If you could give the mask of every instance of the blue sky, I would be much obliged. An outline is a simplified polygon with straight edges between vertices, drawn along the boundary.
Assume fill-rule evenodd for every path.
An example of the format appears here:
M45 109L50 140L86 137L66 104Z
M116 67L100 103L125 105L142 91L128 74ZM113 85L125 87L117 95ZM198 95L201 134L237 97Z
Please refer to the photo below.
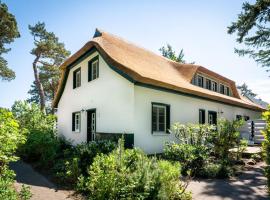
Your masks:
M168 1L162 0L112 1L106 0L102 1L86 0L26 0L22 1L14 0L1 0L8 5L9 9L16 17L21 35L22 36L9 46L13 49L4 57L8 60L10 66L16 73L16 79L10 82L0 82L0 107L9 107L17 100L27 99L28 95L27 92L34 79L32 67L33 56L29 53L33 47L33 39L30 34L28 28L28 24L32 25L39 21L44 21L48 30L54 32L72 53L76 51L85 43L92 38L96 27L112 33L157 53L159 48L167 43L171 44L177 52L183 47L186 60L195 62L227 77L234 80L238 84L245 82L263 99L270 102L270 82L269 73L259 66L251 59L234 54L234 47L238 47L235 41L235 36L227 35L227 26L236 19L241 10L243 0L225 1L208 0L200 1L196 0Z

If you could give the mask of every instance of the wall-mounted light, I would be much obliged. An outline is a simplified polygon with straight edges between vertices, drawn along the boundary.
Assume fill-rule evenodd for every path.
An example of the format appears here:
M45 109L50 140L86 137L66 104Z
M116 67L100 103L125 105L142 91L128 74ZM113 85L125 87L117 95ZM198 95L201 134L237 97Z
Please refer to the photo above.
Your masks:
M85 112L85 109L82 109L81 112Z

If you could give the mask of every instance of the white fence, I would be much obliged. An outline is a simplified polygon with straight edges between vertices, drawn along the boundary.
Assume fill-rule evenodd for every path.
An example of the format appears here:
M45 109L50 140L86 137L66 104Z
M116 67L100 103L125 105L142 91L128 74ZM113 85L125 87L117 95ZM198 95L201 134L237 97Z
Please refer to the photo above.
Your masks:
M256 144L260 144L264 141L264 137L261 132L263 130L266 128L266 124L265 120L259 119L255 120L248 120L242 128L240 129L241 137L250 141L252 141Z

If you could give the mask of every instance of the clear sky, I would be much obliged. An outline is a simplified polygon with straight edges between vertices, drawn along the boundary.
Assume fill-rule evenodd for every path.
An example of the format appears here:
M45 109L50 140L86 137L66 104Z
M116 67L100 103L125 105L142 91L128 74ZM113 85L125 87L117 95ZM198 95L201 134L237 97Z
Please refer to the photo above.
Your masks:
M235 41L235 36L227 35L227 26L237 18L237 14L241 13L242 0L206 0L202 1L194 0L172 0L168 1L162 0L138 0L134 1L120 0L106 0L100 1L88 0L1 0L8 5L9 9L16 17L21 35L11 46L12 50L5 57L8 61L9 65L16 73L16 79L10 82L0 82L0 107L9 107L17 100L27 99L28 95L27 92L34 79L32 66L33 56L29 53L33 46L33 39L30 34L28 28L28 24L32 25L39 21L44 21L48 30L54 32L73 54L85 43L92 38L96 27L112 33L157 53L159 48L167 43L171 44L177 52L183 47L186 60L203 66L234 80L238 84L246 82L253 91L258 94L264 100L270 102L270 82L269 73L259 66L251 59L247 57L238 57L234 52L234 47L238 47Z

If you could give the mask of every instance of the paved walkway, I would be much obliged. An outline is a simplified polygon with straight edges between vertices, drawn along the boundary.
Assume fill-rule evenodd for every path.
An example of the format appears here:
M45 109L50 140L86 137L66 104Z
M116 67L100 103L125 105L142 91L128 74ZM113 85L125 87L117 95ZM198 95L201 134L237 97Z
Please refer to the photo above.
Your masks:
M254 166L251 166L241 175L234 180L224 180L220 179L220 180L215 179L201 180L196 180L192 181L188 187L188 190L192 191L193 195L192 195L195 200L263 200L270 199L267 195L266 184L266 178L263 174L263 163L260 163Z
M72 191L62 190L58 190L57 187L43 176L34 170L30 165L20 161L17 162L13 163L10 164L11 169L13 169L16 173L16 179L15 188L19 191L22 185L22 184L29 185L31 188L32 197L31 200L71 200L75 199L75 198Z

